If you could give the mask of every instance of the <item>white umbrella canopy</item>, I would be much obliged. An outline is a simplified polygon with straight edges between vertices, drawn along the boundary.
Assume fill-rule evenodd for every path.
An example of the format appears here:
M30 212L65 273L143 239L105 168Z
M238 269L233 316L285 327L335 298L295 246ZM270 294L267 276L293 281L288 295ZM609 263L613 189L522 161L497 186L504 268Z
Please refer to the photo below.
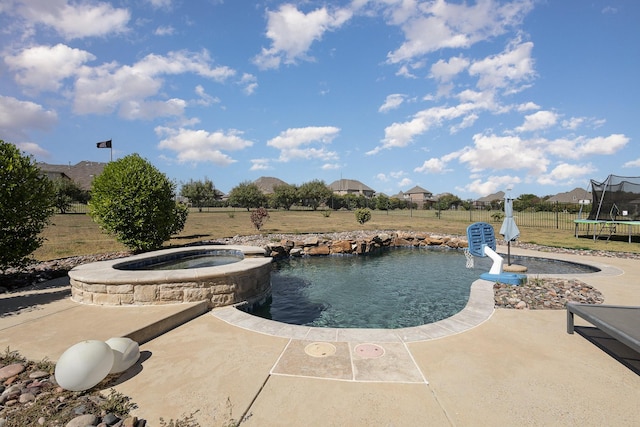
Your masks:
M505 209L505 218L501 227L499 233L503 235L505 240L507 241L508 248L507 265L511 265L510 258L510 242L518 238L520 233L518 228L514 220L513 215L513 199L505 198L504 211Z
M514 220L513 215L513 199L506 198L504 208L505 214L505 218L501 227L499 233L504 236L504 239L509 242L518 238L520 233L518 228Z

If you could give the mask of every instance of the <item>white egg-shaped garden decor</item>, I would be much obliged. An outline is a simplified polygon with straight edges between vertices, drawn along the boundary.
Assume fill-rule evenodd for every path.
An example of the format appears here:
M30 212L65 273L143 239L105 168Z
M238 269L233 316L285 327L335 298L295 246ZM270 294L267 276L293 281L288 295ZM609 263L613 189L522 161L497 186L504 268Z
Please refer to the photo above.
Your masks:
M123 372L135 364L139 358L140 354L138 343L129 338L121 337L117 337L115 338L111 338L105 342L112 349L114 357L113 365L109 373L111 374Z
M95 340L87 340L78 343L67 349L60 357L56 365L55 372L55 378L59 386L67 390L74 391L82 391L94 387L108 375L113 365L114 357L113 351L110 346L103 341Z

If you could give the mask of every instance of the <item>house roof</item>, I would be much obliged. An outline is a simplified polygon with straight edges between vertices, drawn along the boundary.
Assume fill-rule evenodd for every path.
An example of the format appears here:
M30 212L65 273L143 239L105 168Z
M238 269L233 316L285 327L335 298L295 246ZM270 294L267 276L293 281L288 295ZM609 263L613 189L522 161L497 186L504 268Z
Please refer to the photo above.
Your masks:
M327 186L333 191L361 191L376 192L373 189L357 180L343 179L339 179L341 180L337 180Z
M577 203L581 200L592 200L592 194L583 188L578 187L568 192L559 193L547 199L547 202L572 203Z
M280 185L288 185L286 182L278 178L272 177L261 177L254 181L254 184L259 188L262 193L267 194L274 194L274 187Z
M64 174L74 181L78 186L85 190L90 190L92 181L94 177L102 173L102 172L107 163L98 162L82 161L74 165L55 165L44 163L38 163L37 165L41 170L49 175L54 174Z
M502 200L505 198L505 194L503 191L499 191L499 192L488 195L481 198L477 199L478 202L491 202L497 200Z
M419 186L416 186L407 191L403 194L410 194L408 195L415 194L427 194L431 195L433 194L429 191Z

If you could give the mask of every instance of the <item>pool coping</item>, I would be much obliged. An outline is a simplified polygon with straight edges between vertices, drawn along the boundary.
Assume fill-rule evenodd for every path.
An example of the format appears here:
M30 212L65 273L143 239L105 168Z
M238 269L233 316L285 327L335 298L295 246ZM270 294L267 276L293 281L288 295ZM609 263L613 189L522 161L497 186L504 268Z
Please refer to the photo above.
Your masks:
M393 329L357 328L325 328L288 324L258 317L239 309L240 304L216 308L210 312L214 317L236 327L267 335L298 340L336 342L376 342L407 343L427 341L447 337L470 330L489 320L495 311L494 292L493 288L494 282L481 279L477 279L471 284L468 302L462 310L451 317L432 323L411 327ZM606 264L589 260L580 263L600 268L599 272L572 274L528 274L527 277L536 278L580 279L584 277L615 276L622 274L622 270ZM576 263L575 257L554 253L547 253L537 258L548 258Z

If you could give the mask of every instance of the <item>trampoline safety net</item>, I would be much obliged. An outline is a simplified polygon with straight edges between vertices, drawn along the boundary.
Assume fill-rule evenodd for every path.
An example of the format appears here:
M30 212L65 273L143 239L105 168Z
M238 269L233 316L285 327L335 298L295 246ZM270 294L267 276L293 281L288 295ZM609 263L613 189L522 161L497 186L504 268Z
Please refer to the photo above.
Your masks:
M592 208L588 218L590 220L613 221L636 221L640 220L640 177L626 177L614 175L609 175L606 180L602 182L598 182L592 179L591 184L593 200Z

